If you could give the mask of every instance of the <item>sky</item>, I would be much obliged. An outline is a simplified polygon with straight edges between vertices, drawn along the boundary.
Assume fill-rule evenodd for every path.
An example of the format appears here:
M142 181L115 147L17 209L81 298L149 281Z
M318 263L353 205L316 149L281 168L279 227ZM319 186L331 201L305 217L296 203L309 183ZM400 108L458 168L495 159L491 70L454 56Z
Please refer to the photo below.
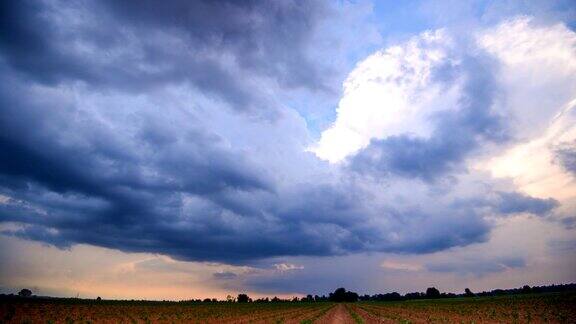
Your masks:
M254 297L326 294L339 286L366 294L423 291L432 285L447 293L576 282L576 5L571 0L497 1L376 1L318 0L232 1L26 0L0 2L0 293L14 293L25 287L39 295L142 299L222 298L242 292Z

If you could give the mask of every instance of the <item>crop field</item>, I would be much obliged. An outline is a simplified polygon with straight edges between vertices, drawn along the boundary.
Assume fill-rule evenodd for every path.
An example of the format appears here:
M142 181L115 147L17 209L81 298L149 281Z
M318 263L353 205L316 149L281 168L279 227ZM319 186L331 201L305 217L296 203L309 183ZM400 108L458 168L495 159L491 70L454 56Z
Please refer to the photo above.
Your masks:
M106 301L89 303L35 301L2 304L0 310L0 322L9 323L291 323L314 322L334 305L330 303L293 303L289 302L277 303L193 303L189 304L181 303L123 302Z
M99 301L64 299L39 299L35 300L11 299L0 300L0 323L576 323L576 293L552 293L542 294L489 297L463 298L390 302L368 302L346 303L316 302L246 303L187 303L165 302L112 301Z
M576 293L541 294L486 297L443 299L431 300L419 300L395 302L366 302L350 304L349 308L368 323L376 322L393 323L576 323Z

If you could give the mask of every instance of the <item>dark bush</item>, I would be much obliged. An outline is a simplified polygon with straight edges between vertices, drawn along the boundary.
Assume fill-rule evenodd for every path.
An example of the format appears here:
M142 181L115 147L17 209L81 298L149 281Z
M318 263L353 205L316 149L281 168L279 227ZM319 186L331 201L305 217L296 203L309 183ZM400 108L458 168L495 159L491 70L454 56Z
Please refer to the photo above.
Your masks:
M328 298L330 301L339 302L354 302L358 301L359 297L357 293L348 291L347 292L345 288L339 288L334 291L334 293L330 293Z
M522 288L522 293L530 293L532 292L532 288L529 286L528 285L524 285Z
M434 287L428 287L426 291L426 297L429 298L438 298L440 297L440 293L438 289Z
M18 294L19 296L24 297L28 297L32 296L32 291L28 289L22 289Z
M245 303L249 302L250 299L249 298L247 294L239 294L237 298L237 302L240 303Z

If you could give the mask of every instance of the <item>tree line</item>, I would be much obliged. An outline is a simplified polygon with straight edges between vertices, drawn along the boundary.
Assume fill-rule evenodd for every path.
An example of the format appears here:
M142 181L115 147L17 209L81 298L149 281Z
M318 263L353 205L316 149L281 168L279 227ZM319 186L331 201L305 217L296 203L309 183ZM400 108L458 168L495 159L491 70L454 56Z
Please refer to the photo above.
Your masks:
M287 299L283 299L278 297L253 299L244 293L238 294L236 298L230 295L224 300L219 300L215 298L196 299L179 301L179 303L220 303L224 302L235 303L240 303L295 302L346 302L369 301L399 301L421 299L431 299L465 297L478 297L508 295L538 293L576 291L576 283L566 284L543 286L535 286L531 287L527 285L520 288L504 289L498 289L476 293L467 288L460 294L440 292L436 287L428 287L425 292L411 292L403 295L397 292L369 295L368 294L360 295L356 292L348 291L344 288L339 288L329 294L320 296L308 294L307 296L301 298L295 297ZM0 298L37 298L30 289L21 289L17 295L11 294L0 294ZM161 301L144 301L128 300L119 302L148 302L153 303ZM115 302L110 300L105 301L98 297L96 302ZM38 298L43 298L60 299L50 297L43 296Z

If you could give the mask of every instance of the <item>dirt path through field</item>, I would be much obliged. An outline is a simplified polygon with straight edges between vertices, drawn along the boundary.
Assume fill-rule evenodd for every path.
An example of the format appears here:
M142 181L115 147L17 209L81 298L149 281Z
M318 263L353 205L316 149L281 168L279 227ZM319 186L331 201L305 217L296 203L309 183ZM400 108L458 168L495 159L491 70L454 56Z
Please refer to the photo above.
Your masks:
M326 314L313 323L330 324L354 324L356 323L347 310L343 304L338 304L327 312Z

